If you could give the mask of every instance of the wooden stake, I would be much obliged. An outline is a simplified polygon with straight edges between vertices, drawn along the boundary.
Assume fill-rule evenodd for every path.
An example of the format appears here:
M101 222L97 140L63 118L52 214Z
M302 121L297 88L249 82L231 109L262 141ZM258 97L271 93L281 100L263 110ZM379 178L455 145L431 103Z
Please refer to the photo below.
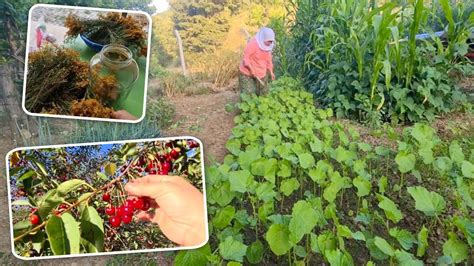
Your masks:
M184 76L187 76L187 71L185 63L184 53L183 48L182 41L179 33L178 30L175 30L174 32L177 39L179 50L180 59L182 70Z

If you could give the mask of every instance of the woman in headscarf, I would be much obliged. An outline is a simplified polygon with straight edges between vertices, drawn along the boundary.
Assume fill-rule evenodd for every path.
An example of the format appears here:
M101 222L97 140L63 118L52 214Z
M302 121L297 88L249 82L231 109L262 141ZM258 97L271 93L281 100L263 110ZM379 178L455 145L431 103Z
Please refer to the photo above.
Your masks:
M272 52L275 45L275 34L272 29L265 27L260 29L258 33L248 42L243 55L243 59L239 67L240 71L239 83L241 92L252 93L259 95L263 95L267 90L268 78L275 79L275 76L273 71Z

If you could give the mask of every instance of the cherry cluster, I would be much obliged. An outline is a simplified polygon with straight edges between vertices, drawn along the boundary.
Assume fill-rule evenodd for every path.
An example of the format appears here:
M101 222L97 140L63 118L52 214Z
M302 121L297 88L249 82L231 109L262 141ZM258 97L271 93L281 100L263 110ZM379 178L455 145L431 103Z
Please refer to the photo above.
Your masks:
M133 215L135 211L147 211L150 207L150 203L148 198L144 197L138 197L140 198L128 199L126 200L123 205L115 206L110 205L109 207L105 208L105 212L109 217L109 222L112 227L120 227L122 222L125 224L131 223L133 219ZM110 202L111 200L110 194L104 193L102 199L107 202Z

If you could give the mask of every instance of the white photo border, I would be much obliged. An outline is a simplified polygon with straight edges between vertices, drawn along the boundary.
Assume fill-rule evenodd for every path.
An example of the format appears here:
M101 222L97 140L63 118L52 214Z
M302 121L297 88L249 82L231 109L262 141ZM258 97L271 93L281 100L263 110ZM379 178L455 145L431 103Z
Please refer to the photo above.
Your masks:
M58 118L65 119L111 122L135 124L140 122L146 117L147 95L151 50L152 23L152 19L150 15L143 11L135 10L115 9L101 8L78 6L59 5L47 4L35 4L30 8L28 16L27 37L26 42L24 74L22 100L22 110L28 115L38 117ZM35 113L28 111L25 104L26 98L27 75L28 69L28 57L30 40L32 11L38 7L70 9L75 9L104 12L124 12L143 15L147 18L148 22L147 54L146 60L144 90L144 96L142 113L141 117L136 120L113 119L107 118L100 118L64 115L59 115Z
M209 224L207 204L205 171L204 160L204 148L201 140L192 136L180 136L176 137L168 137L132 140L114 141L83 143L70 144L52 145L25 147L20 147L10 150L5 156L8 198L9 217L10 233L12 254L18 259L27 261L51 259L59 259L83 257L95 256L114 255L124 254L147 253L153 252L174 251L198 249L206 245L209 240ZM200 146L200 155L203 184L202 188L203 190L204 211L206 238L202 244L194 246L184 247L149 249L122 251L77 254L67 255L60 255L40 257L23 257L18 255L15 251L13 223L12 206L12 199L10 183L10 157L15 151L34 150L52 148L60 148L84 146L102 145L111 144L116 144L139 143L155 141L168 141L181 140L184 139L191 139L197 141Z

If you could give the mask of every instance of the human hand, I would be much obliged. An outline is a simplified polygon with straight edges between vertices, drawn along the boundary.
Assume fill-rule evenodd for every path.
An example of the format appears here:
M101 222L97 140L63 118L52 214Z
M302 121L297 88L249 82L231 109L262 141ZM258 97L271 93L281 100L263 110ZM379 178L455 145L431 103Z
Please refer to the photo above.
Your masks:
M272 71L270 74L271 74L271 79L274 80L276 79L275 75Z
M196 188L182 177L178 176L156 175L150 175L139 179L133 180L126 184L125 189L131 197L150 197L150 206L155 209L154 213L141 211L136 215L140 219L157 223L166 237L172 241L182 246L196 246L202 244L206 241L206 220L203 194Z
M112 113L112 117L115 119L128 120L137 120L137 118L132 115L128 112L124 110L119 110Z

